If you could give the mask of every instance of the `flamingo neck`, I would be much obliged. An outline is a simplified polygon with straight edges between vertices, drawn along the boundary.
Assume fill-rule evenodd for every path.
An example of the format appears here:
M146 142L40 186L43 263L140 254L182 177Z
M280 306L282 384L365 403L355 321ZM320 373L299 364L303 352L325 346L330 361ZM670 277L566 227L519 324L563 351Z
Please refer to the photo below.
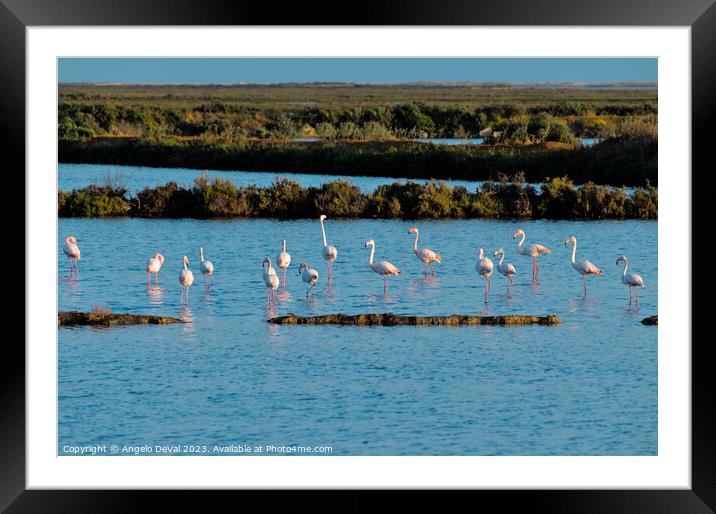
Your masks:
M505 256L503 251L502 253L501 251L500 256L499 264L501 265L503 262Z
M200 258L203 263L204 261L204 253L203 248L200 248Z
M371 245L371 250L369 258L369 265L372 266L373 264L374 255L375 249L375 245Z
M627 273L627 270L628 264L626 259L624 259L623 277L625 277Z
M576 261L576 253L577 243L576 239L574 239L572 240L573 246L572 254L571 257L571 261L573 265Z
M282 251L285 252L286 250L286 240L283 240L282 245Z
M413 251L417 253L418 249L418 239L420 236L420 235L416 229L415 234L415 240L413 243Z
M184 270L187 270L188 269L187 262L185 259L183 262Z
M518 244L518 249L521 249L522 245L524 242L526 238L526 234L523 232L521 232L521 238Z
M323 246L326 247L327 245L327 241L326 236L323 219L320 219L321 229L322 230Z

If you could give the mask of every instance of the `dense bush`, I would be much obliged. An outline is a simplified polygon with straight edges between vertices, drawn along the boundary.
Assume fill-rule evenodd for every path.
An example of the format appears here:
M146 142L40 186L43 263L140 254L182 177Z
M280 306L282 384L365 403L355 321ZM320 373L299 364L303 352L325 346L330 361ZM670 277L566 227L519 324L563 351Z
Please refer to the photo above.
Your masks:
M294 181L279 178L269 187L262 188L255 186L237 187L229 180L199 177L192 188L182 188L172 183L140 191L135 198L129 198L123 190L94 186L70 192L59 191L58 208L60 217L93 217L116 216L217 218L240 217L296 218L312 218L321 213L338 218L363 218L368 217L414 219L429 218L564 219L658 219L658 190L653 186L637 189L630 197L622 190L589 183L578 189L565 177L542 184L540 193L519 173L512 177L503 176L498 182L486 181L478 191L470 192L464 187L451 188L443 182L430 181L424 184L413 182L380 185L372 194L365 195L349 181L339 181L323 184L321 188L303 188Z

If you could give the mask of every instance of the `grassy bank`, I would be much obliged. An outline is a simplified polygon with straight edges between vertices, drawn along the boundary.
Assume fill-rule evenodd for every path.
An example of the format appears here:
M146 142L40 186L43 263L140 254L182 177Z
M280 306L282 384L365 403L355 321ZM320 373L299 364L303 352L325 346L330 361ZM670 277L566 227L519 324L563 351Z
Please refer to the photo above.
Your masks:
M578 184L589 182L619 186L641 186L658 183L657 168L657 140L648 134L637 133L613 139L590 148L575 148L568 144L553 142L525 145L435 145L408 141L299 143L250 141L226 143L195 138L170 138L155 140L135 138L102 138L85 141L60 140L59 161L69 163L115 164L162 167L183 167L197 169L243 170L377 176L423 179L497 180L501 174L511 175L523 171L527 181L535 183L566 175Z
M254 186L238 187L230 180L198 178L192 188L178 187L176 183L145 189L132 198L123 187L94 185L70 192L59 191L59 217L87 217L128 216L158 218L207 218L252 217L291 219L314 218L321 213L337 218L455 219L478 218L507 219L658 219L658 190L651 186L639 188L630 196L621 188L614 189L589 183L576 189L572 181L562 178L543 183L540 192L526 182L523 173L496 182L488 181L477 191L469 191L463 187L452 188L441 182L380 185L373 193L366 194L348 181L337 181L325 184L321 188L300 186L297 182L278 178L272 186L263 188Z

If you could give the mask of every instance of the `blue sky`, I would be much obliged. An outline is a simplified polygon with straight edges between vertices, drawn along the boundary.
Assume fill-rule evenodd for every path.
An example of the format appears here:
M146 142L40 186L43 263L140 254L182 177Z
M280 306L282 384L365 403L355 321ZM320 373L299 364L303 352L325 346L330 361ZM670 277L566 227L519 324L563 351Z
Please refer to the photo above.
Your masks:
M239 83L326 82L373 82L396 83L427 81L536 82L657 82L657 59L634 58L382 58L116 58L61 58L59 62L59 82L177 83Z

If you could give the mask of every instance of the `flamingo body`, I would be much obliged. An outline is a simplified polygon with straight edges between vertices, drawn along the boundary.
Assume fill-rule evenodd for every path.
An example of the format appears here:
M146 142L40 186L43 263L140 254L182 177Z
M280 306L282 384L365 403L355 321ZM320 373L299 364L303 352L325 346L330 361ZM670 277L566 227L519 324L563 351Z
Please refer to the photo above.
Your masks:
M203 248L200 248L200 270L203 276L205 284L207 289L214 285L213 279L214 267L213 263L209 260L205 260L204 256L204 252ZM207 276L211 278L211 282L209 285L207 282Z
M78 267L77 263L81 258L81 253L76 240L75 236L69 236L64 240L63 252L68 258L69 263L70 267L70 278L74 270L76 279L78 277Z
M419 231L417 227L412 227L407 233L415 233L414 248L414 252L418 259L424 263L424 274L427 275L427 267L429 264L433 277L435 274L433 266L433 262L441 263L441 256L435 252L427 248L418 248Z
M328 271L328 280L329 286L332 281L332 268L333 262L337 259L338 252L335 246L328 245L325 231L324 220L326 219L326 215L320 215L319 220L321 225L323 244L322 254L324 259L327 263Z
M508 295L512 294L511 293L512 283L512 277L516 274L516 270L515 266L511 263L505 263L504 260L505 256L505 252L503 248L498 248L493 255L495 256L500 255L500 259L496 266L499 273L503 275L508 278Z
M267 256L263 262L264 272L263 277L266 288L267 300L268 305L272 303L276 304L276 290L278 289L280 282L275 270L273 269L271 259Z
M596 275L601 276L604 272L588 260L576 261L576 253L577 241L574 236L571 236L565 240L565 246L571 243L573 246L571 258L571 264L574 270L583 276L584 290L585 297L587 293L586 277L589 275Z
M310 287L305 294L307 299L310 292L314 296L313 290L319 278L319 275L317 271L306 264L302 262L299 266L299 273L301 276L303 282L310 285Z
M286 240L282 240L282 251L278 255L276 261L278 266L282 271L282 279L284 290L286 283L286 271L289 266L291 262L291 258L290 254L286 252Z
M155 273L155 284L158 285L158 273L164 263L164 257L160 253L156 253L155 255L148 260L146 268L147 276L147 284L149 287L151 273Z
M476 270L480 275L484 277L486 282L485 297L485 303L488 302L490 286L491 286L490 277L493 273L494 267L492 260L484 256L483 248L479 248L478 261L476 265Z
M537 264L537 257L546 254L551 254L551 250L547 247L543 245L534 243L528 246L523 246L526 236L525 232L521 229L518 229L513 235L513 239L514 239L521 235L521 239L517 247L517 253L531 257L533 261L532 272L532 281L536 283L538 279L539 267Z
M623 273L621 279L623 283L629 287L630 298L629 305L632 305L632 288L636 289L636 304L638 305L639 302L638 297L638 289L645 287L644 279L638 274L631 272L627 273L628 263L627 256L620 256L616 262L617 266L622 261L624 265Z
M178 279L181 286L180 302L188 303L188 298L189 288L193 283L194 279L193 272L188 269L188 257L184 255L183 260L183 268L180 272Z
M365 244L365 248L371 248L371 251L369 259L369 266L372 271L384 277L384 294L387 294L387 278L391 275L400 275L401 271L394 265L388 261L380 260L374 262L375 244L373 240L368 240Z

